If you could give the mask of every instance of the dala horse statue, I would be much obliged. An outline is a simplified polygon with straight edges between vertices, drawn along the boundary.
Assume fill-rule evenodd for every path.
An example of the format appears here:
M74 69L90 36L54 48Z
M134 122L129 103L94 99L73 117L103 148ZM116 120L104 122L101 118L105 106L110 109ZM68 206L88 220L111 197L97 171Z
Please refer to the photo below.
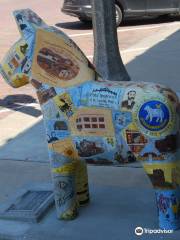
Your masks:
M20 40L15 43L4 58L0 67L0 71L7 83L16 88L24 85L30 82L35 87L42 110L47 139L52 176L54 187L54 195L58 218L66 220L76 218L79 206L88 203L89 199L88 182L86 162L97 164L118 164L137 160L141 161L144 168L151 181L155 191L160 229L180 229L180 178L179 135L179 100L175 93L167 87L153 83L125 81L111 81L102 78L95 68L72 40L60 30L49 26L31 10L26 9L13 12L21 35Z

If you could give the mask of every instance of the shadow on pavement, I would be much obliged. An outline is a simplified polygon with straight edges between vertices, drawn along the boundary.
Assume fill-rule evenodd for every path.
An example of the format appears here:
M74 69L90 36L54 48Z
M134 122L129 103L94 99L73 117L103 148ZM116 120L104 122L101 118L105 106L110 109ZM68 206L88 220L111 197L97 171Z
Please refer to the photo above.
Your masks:
M180 58L180 30L176 31L176 32L164 39L156 45L149 49L145 52L143 54L139 55L134 59L126 65L128 71L133 81L139 81L154 82L167 85L175 91L180 93L180 84L179 80L180 72L179 64Z
M66 29L77 30L77 29L80 30L85 30L92 29L92 24L91 22L85 23L80 22L82 21L76 21L74 22L70 22L58 23L54 25L57 27L58 27Z
M0 159L5 160L28 161L43 162L48 162L48 155L46 143L46 137L43 124L43 120L39 121L34 125L25 131L21 133L16 137L6 141L6 145L5 143L1 148L0 146Z
M180 17L176 16L163 16L165 15L158 17L149 17L138 19L127 20L122 23L120 27L123 28L123 27L134 26L139 26L156 24L169 23L180 20ZM74 22L69 22L59 23L55 24L56 27L65 28L63 29L80 30L87 30L92 29L92 23L90 22L84 23L80 21L76 21L76 17Z
M32 106L29 106L26 104L37 103L37 100L31 96L30 95L22 94L17 94L15 95L9 95L3 99L0 99L0 107L4 107L11 110L21 112L35 117L39 117L41 115L41 111Z

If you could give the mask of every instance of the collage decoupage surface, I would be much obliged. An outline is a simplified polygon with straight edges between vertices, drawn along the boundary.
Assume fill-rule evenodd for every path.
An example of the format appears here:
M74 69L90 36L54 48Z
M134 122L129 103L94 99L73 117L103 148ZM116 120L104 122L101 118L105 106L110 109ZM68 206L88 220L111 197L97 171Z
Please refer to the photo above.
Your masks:
M104 81L97 75L93 67L77 48L75 48L71 41L64 40L63 36L59 37L58 34L50 31L38 30L36 37L36 44L32 69L32 84L37 88L37 93L44 117L47 131L47 138L49 149L55 149L61 154L71 158L71 152L67 149L75 149L72 153L89 162L101 164L112 164L123 163L127 161L135 161L135 157L143 161L163 161L167 163L172 160L172 152L176 151L177 129L176 108L178 103L178 99L171 90L155 84L127 82L123 83Z
M63 159L68 158L70 162L61 168L54 166L54 173L65 173L74 169L71 160L82 159L89 163L97 164L116 165L133 162L137 160L141 161L153 185L156 189L157 202L160 214L167 227L180 218L180 165L178 140L179 136L179 101L176 95L168 88L154 83L136 82L113 82L102 80L91 63L86 58L76 44L63 33L55 28L47 26L38 16L27 10L14 13L23 38L18 41L8 53L1 66L1 72L7 82L16 88L30 81L36 89L43 115L47 141L50 155L57 154Z

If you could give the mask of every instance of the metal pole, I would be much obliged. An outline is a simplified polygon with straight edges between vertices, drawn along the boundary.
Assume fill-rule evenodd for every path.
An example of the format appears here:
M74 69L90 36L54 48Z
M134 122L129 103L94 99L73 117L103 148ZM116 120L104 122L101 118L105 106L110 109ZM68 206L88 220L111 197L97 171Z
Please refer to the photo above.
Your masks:
M93 19L94 45L94 63L98 72L100 73L103 78L112 81L129 81L130 78L126 70L121 58L118 45L117 30L116 25L115 0L92 0L93 12L92 11Z

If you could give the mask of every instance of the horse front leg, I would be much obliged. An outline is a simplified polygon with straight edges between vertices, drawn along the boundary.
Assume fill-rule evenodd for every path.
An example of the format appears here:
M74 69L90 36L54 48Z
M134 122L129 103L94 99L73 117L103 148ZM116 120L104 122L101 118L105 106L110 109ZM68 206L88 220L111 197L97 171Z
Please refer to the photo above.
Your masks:
M76 173L77 161L69 159L70 158L65 157L58 153L51 150L50 151L51 171L52 175L52 179L54 187L54 195L57 214L57 218L64 220L70 220L74 219L78 215L78 211L79 205L77 198L76 181Z

